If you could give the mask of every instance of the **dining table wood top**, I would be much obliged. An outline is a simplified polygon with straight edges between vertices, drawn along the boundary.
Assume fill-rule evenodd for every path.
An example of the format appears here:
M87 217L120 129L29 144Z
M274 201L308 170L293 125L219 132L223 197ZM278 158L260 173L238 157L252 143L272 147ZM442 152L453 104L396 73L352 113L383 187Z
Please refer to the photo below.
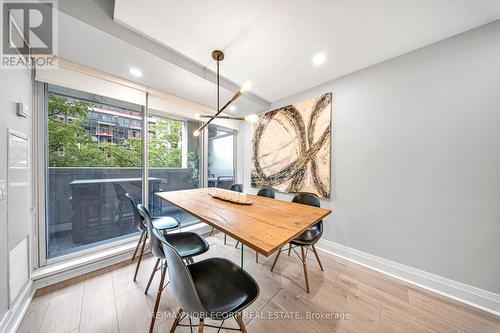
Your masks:
M238 204L212 197L211 194L215 192L216 188L201 188L195 189L155 193L158 197L178 207L213 227L223 232L267 257L331 213L331 209L321 208L248 194L247 197L252 204L248 205Z

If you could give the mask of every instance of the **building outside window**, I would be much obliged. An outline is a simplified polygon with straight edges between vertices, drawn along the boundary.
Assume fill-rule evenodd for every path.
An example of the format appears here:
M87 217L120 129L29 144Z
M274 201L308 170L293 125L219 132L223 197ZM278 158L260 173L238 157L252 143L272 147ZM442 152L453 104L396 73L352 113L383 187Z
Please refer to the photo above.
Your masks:
M49 84L47 98L47 162L46 235L46 251L48 259L129 237L137 232L133 217L132 206L125 194L130 193L138 203L142 202L144 182L142 168L145 159L142 152L143 135L142 122L144 114L142 106L55 86ZM200 187L199 160L201 146L199 139L187 134L187 128L200 125L196 121L169 118L166 114L158 112L148 118L148 157L149 161L148 198L150 211L157 215L169 215L179 219L184 224L195 222L193 217L159 200L153 193L157 192ZM187 165L182 164L187 160Z

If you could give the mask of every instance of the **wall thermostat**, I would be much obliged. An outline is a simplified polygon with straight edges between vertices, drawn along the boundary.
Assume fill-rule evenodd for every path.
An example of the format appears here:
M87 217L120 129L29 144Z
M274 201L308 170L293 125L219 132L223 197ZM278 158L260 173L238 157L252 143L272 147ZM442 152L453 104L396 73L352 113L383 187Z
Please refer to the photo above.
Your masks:
M28 118L30 116L29 109L28 105L23 103L16 103L17 106L16 111L17 115L20 117Z

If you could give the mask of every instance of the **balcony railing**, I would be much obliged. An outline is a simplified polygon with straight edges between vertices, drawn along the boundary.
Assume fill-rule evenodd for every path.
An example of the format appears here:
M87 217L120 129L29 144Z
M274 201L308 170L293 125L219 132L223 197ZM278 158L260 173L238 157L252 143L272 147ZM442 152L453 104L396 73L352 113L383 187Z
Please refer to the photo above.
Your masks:
M48 246L48 258L73 252L81 247L127 235L137 232L131 204L124 194L129 193L135 198L138 203L142 202L142 170L138 168L63 168L49 167L48 172L47 224ZM168 215L176 218L185 224L196 220L194 217L159 199L153 194L159 191L168 191L193 188L199 187L192 183L192 169L180 168L150 168L149 173L149 210L154 215Z
M103 129L98 129L96 132L97 135L108 136L112 136L113 134L111 130Z

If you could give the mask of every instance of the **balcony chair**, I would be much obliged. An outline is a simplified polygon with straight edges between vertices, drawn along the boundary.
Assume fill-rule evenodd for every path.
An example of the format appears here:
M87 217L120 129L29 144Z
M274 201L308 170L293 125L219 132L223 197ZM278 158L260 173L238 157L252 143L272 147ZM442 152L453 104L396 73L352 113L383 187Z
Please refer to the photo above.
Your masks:
M243 192L243 185L241 184L234 184L230 186L229 190L237 192ZM227 242L227 236L228 235L224 234L224 243L226 246ZM211 236L214 230L214 227L212 227L211 232L210 230L209 236Z
M234 178L231 176L218 176L217 179L216 187L226 189L230 189L230 188L234 181Z
M322 272L324 270L317 252L315 245L321 237L323 232L323 224L321 220L289 243L288 256L293 251L299 258L302 261L304 273L307 294L309 291L309 284L307 268L307 256L310 246L314 254ZM297 193L291 202L313 206L320 207L320 202L317 195L310 193ZM272 272L281 253L282 249L280 249L272 266L271 270ZM300 247L301 255L298 254L294 248Z
M271 187L267 187L269 188L260 189L257 194L257 196L260 196L274 199L275 197L275 189ZM256 263L258 263L258 253L256 250ZM237 248L239 244L239 242L238 240L234 248Z
M136 281L137 276L138 272L144 252L146 243L148 236L148 231L147 227L144 223L142 218L137 208L137 204L135 200L130 193L125 193L125 195L129 200L132 206L134 217L134 222L136 227L141 233L140 237L131 260L133 262L140 247L139 258L137 262L136 269L134 275L133 281ZM164 216L166 217L155 217L151 219L153 224L154 228L164 231L174 229L180 226L180 222L172 217Z
M174 333L177 326L186 327L198 326L198 333L203 333L205 327L217 328L219 332L222 329L237 330L233 328L223 327L224 321L232 317L236 320L241 332L247 332L242 319L242 311L255 301L259 294L259 288L257 282L245 271L229 260L221 258L212 258L188 265L184 263L181 256L169 242L165 240L162 244L169 268L168 272L172 293L179 303L180 307L170 331ZM220 326L205 324L206 318L222 321ZM191 318L199 318L199 325L191 325ZM187 316L190 324L180 324Z
M216 187L217 179L216 179L214 174L208 173L208 187Z
M145 290L146 295L157 271L161 270L161 276L151 320L149 333L153 332L155 322L161 297L162 291L168 284L164 284L167 267L166 258L161 243L163 241L168 241L187 263L194 263L193 257L200 255L208 251L209 245L202 237L195 233L191 232L180 232L168 234L165 230L161 230L154 228L150 215L145 205L139 204L137 208L148 230L150 237L150 244L152 253L157 259Z
M126 228L126 225L123 220L124 216L126 212L126 207L129 202L129 198L126 196L127 192L122 185L116 182L113 182L113 185L118 203L118 220L117 222L119 226L121 235L134 231L133 230L135 222L133 217L130 226L129 224L130 228Z

